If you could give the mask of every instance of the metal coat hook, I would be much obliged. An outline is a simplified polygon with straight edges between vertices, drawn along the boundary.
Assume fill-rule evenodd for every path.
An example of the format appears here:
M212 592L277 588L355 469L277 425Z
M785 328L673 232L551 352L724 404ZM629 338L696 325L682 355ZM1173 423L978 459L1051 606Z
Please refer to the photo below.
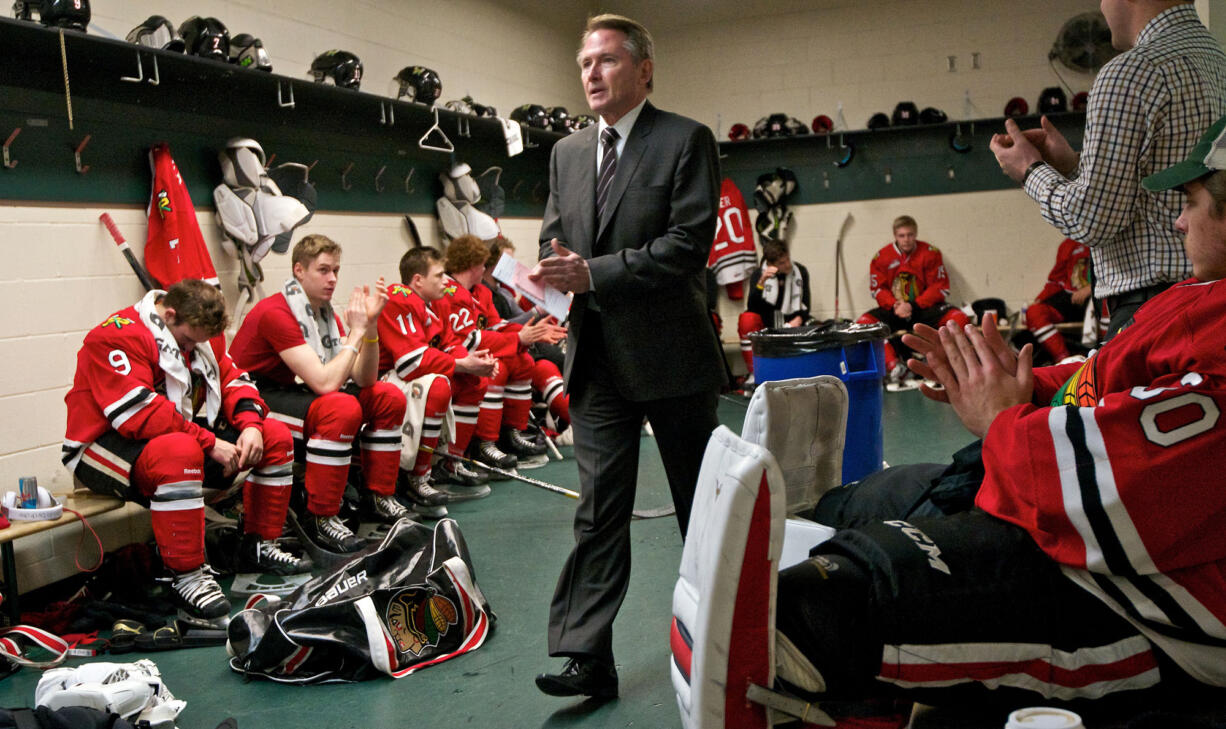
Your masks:
M510 195L512 199L520 199L518 198L520 188L525 182L521 179L516 182L512 188Z
M434 123L422 136L418 141L419 148L435 151L450 153L454 152L454 146L439 125L439 110L437 106L434 109ZM446 146L427 144L426 141L436 130Z
M824 171L822 172L823 184L823 189L829 189L830 183L828 172Z
M382 181L382 177L386 169L386 165L382 165L378 171L375 177L375 191L381 193L384 189L384 185Z
M153 71L151 76L147 79L145 78L140 50L136 50L136 57L138 69L137 75L133 77L125 76L121 76L121 81L137 83L147 80L150 84L155 86L160 84L160 74L156 55L151 56Z
M394 126L395 122L394 107L393 103L385 101L380 101L380 107L381 113L380 120L380 124L388 126Z
M949 166L947 169L947 175L950 180L955 180L956 176L955 170L953 166Z
M87 165L83 165L81 159L81 154L90 141L92 135L87 134L75 149L74 152L75 170L80 174L84 174L88 172L91 166Z
M352 186L350 182L347 179L348 174L352 171L354 164L353 162L349 162L347 166L341 171L341 186L343 190L350 190Z
M308 175L311 172L318 163L319 159L315 159L310 165L307 166Z
M3 158L3 166L7 169L14 169L17 165L17 161L10 158L10 147L16 138L22 131L22 127L16 127L4 143L2 148Z
M544 183L539 181L533 188L532 195L532 200L535 202L543 202L545 198L544 197L541 191L541 189Z
M885 184L892 184L892 172L890 168L886 168L884 174L884 180Z
M408 195L412 195L415 190L411 185L411 180L415 171L415 167L413 167L406 176L404 180L405 192Z
M270 154L265 165L266 170L271 168L276 157L276 152Z
M294 97L292 82L287 80L283 86L281 80L277 80L277 95L278 105L283 108L294 108L296 103ZM288 99L283 92L283 88L288 92Z
M460 137L471 138L471 119L466 115L459 115L457 118L457 133Z

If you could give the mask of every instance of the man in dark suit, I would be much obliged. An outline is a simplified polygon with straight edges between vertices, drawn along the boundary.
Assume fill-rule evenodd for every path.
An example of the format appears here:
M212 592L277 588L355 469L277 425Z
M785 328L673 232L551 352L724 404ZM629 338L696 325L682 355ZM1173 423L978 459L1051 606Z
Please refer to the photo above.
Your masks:
M639 24L621 16L601 15L589 20L578 57L585 94L600 122L558 142L551 157L551 189L541 232L541 259L532 276L563 291L574 291L564 372L569 392L581 494L575 517L575 546L561 574L550 611L549 654L569 658L561 673L537 676L538 688L550 695L617 696L617 680L612 651L612 624L629 585L631 516L634 500L642 418L649 419L659 447L683 536L705 445L717 422L718 387L725 381L719 345L706 316L704 270L715 231L719 184L717 147L710 129L693 121L655 108L645 100L652 86L653 48L650 34Z

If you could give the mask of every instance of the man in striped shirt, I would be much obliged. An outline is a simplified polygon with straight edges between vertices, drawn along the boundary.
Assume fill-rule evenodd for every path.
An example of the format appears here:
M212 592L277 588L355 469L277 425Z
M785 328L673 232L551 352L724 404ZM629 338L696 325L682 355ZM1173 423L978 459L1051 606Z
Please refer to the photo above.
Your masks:
M964 448L947 469L935 463L893 468L825 495L813 518L844 529L778 578L777 645L778 677L801 692L840 699L899 694L929 703L992 694L1006 700L1101 698L1139 691L1184 695L1193 688L1226 687L1226 490L1220 488L1226 450L1226 358L1222 355L1226 325L1226 121L1224 116L1212 126L1184 161L1144 180L1145 190L1180 193L1185 203L1176 225L1193 273L1141 307L1132 323L1083 363L1031 369L1032 344L1014 356L990 320L980 329L917 326L906 342L926 359L907 363L921 376L941 382L943 390L923 389L930 398L949 403L970 432L983 438L981 455Z
M1107 337L1113 337L1142 303L1192 272L1173 225L1182 201L1174 190L1152 193L1141 190L1140 179L1179 162L1195 143L1199 133L1226 111L1226 53L1199 20L1192 2L1181 0L1102 0L1101 7L1112 32L1112 44L1123 52L1100 69L1090 93L1083 146L1079 155L1045 117L1038 128L1022 132L1013 120L1006 120L1006 134L994 135L991 146L1004 173L1023 185L1025 192L1039 204L1042 217L1065 235L1091 247L1096 298L1106 303L1110 319Z

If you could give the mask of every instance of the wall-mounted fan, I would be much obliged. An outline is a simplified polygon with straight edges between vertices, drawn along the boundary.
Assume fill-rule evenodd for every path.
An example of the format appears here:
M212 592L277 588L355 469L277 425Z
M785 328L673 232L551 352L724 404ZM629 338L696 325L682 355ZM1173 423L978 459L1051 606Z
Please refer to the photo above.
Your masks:
M1101 12L1094 11L1076 15L1067 21L1061 29L1049 53L1049 61L1059 60L1065 66L1076 71L1088 73L1096 72L1113 57L1120 52L1111 46L1111 32L1105 19Z

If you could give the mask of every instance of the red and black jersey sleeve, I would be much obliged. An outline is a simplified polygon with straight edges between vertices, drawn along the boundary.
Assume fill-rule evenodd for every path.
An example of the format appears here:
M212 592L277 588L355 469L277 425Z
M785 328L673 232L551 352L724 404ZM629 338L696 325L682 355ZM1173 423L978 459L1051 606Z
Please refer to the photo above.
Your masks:
M388 288L389 300L380 315L378 322L380 345L380 373L394 368L399 378L406 382L427 374L442 374L450 377L454 375L455 358L442 350L444 332L441 323L420 297L403 284L394 284Z

